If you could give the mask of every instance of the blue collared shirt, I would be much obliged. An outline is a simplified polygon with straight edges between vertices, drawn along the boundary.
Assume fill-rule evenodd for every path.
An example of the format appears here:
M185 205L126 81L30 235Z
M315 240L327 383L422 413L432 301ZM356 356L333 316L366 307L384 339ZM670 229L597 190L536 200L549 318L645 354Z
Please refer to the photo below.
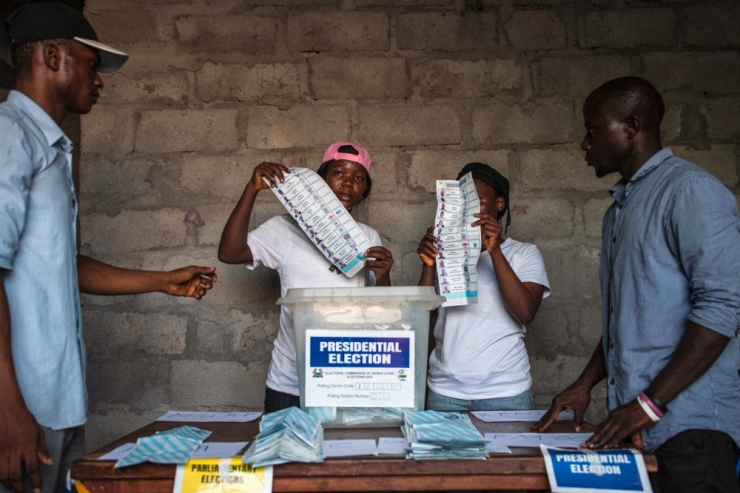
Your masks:
M62 429L82 425L86 419L87 399L85 385L85 351L82 339L79 294L76 265L76 224L77 206L71 172L72 143L46 112L20 92L12 91L0 108L0 264L10 308L12 353L18 382L27 406L41 425L54 429Z
M732 339L724 352L707 372L667 405L668 413L657 423L643 431L644 447L651 452L676 434L689 429L705 429L726 432L740 445L740 381L737 377L738 359L738 316L740 312L740 225L735 197L715 178L694 164L675 157L667 147L648 160L629 181L621 180L610 190L615 201L604 216L600 273L603 313L603 347L606 359L609 407L613 409L632 400L651 383L672 357L689 320Z

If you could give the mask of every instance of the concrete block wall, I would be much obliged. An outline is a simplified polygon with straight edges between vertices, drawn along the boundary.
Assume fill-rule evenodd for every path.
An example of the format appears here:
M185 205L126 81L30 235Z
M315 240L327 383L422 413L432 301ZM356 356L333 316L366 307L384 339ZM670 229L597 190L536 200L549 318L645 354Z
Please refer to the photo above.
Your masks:
M316 169L327 143L350 139L368 147L373 159L373 195L355 211L356 218L376 228L395 257L394 284L415 284L421 269L415 247L435 214L434 179L451 179L466 162L483 160L511 179L513 221L509 236L538 244L544 255L553 289L526 336L538 405L543 406L581 371L601 335L598 275L601 216L611 202L607 191L617 178L595 179L578 146L583 134L581 106L589 91L608 79L629 74L649 77L663 93L668 108L663 128L664 142L718 176L733 192L738 193L738 138L740 134L740 8L732 1L483 0L480 11L473 0L87 0L86 13L102 39L132 54L122 71L105 78L106 87L95 111L82 118L81 203L82 251L117 265L165 270L188 264L218 265L219 282L202 302L151 295L135 297L83 297L85 328L89 349L90 417L87 442L91 449L142 424L169 409L260 410L272 342L278 329L278 278L273 271L218 264L216 252L222 228L256 165L263 160ZM270 193L260 195L251 224L255 226L284 210ZM589 418L604 416L604 391L596 391Z

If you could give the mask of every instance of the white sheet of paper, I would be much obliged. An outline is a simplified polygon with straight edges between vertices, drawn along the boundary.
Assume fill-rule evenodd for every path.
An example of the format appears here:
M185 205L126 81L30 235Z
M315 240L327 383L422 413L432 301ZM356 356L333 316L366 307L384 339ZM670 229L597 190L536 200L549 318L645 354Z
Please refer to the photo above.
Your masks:
M593 434L591 433L489 433L485 433L485 439L492 445L502 445L510 447L534 447L539 448L541 444L552 446L572 448L577 448Z
M231 458L239 455L239 452L250 442L207 442L200 445L190 458L192 459L221 458ZM136 443L127 443L98 458L97 460L106 460L115 461L119 460L128 454L134 447Z
M506 446L500 445L495 445L490 442L486 444L486 451L490 454L511 454L512 452L510 448Z
M377 455L377 448L375 440L371 439L351 439L349 440L324 440L323 445L323 450L326 457L339 457L360 456Z
M378 455L405 455L406 451L405 446L406 442L405 438L385 437L380 437L378 445Z
M535 422L537 421L548 411L544 410L522 410L518 411L486 411L472 412L472 414L482 421L487 422L520 422L518 421ZM573 414L568 411L562 411L557 418L558 421L573 420Z
M250 422L259 418L264 413L260 412L199 412L177 411L169 411L155 421L175 422Z

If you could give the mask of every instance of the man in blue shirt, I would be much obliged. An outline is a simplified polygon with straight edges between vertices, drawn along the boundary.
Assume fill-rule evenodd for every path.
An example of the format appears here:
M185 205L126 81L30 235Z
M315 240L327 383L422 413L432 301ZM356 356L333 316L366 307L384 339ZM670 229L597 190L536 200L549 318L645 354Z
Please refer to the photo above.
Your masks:
M666 492L739 492L735 469L740 438L740 381L735 373L738 365L738 315L740 311L740 228L735 197L716 179L694 164L677 158L660 144L660 124L664 111L663 99L650 83L634 76L610 81L594 91L585 102L583 111L587 133L581 145L588 163L600 177L617 171L623 178L610 190L615 201L604 216L600 268L602 299L602 339L578 380L555 398L549 411L532 429L544 431L564 408L574 409L574 428L579 429L594 385L606 377L610 413L584 447L609 448L627 440L657 455L659 470L653 479L655 490Z
M213 268L190 267L169 272L149 272L119 269L78 254L75 246L77 205L71 174L72 144L59 126L68 113L89 113L103 85L97 71L114 71L126 61L126 55L98 42L95 32L80 12L62 4L34 3L21 8L9 16L8 27L17 79L15 89L0 107L0 492L7 488L22 493L29 486L37 491L63 491L69 463L83 453L87 400L85 385L85 351L82 334L79 292L114 295L160 291L173 295L201 298L216 280Z

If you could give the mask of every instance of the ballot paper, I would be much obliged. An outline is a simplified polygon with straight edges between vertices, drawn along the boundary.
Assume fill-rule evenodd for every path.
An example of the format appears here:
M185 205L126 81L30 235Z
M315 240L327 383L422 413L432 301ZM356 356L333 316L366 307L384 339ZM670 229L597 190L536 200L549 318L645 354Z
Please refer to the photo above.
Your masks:
M474 215L480 212L480 203L473 180L472 173L468 173L458 181L454 180L440 180L436 182L438 204L434 228L434 236L440 240L434 245L437 250L437 276L440 294L447 299L442 306L456 306L477 303L478 281L476 267L481 249L481 229L470 225L478 220Z
M271 188L283 205L310 239L330 262L348 277L352 277L364 267L366 250L372 246L354 220L321 177L311 170L304 168L290 168L290 173L284 175L285 181ZM266 183L271 183L265 178Z
M115 468L125 467L145 462L149 462L165 464L183 464L187 462L200 445L213 432L189 426L184 426L158 433L151 436L139 438L133 449L115 464Z
M538 422L547 411L545 410L521 410L519 411L479 411L470 413L480 420L486 422ZM562 411L557 418L558 421L573 420L574 417L571 411Z
M247 446L249 442L207 442L201 444L192 455L189 459L218 458L229 458L239 455L239 452ZM98 458L99 461L109 461L118 460L124 457L137 445L133 443L127 443L117 448Z
M243 457L243 462L258 467L293 462L323 462L324 458L323 450L323 428L319 420L295 407L292 407L275 412L266 414L260 422L260 432Z
M405 424L401 429L406 439L407 459L486 459L488 455L486 451L486 442L484 438L473 425L468 416L464 414L453 412L425 411L405 411L404 416Z
M579 448L583 442L592 436L592 433L486 433L485 438L487 442L493 445L502 445L510 447L533 447L538 448L542 445L556 447Z
M172 422L250 422L259 418L264 413L260 412L207 412L175 411L169 411L155 421Z
M406 451L406 438L384 437L380 437L378 443L378 455L405 455Z
M346 439L344 440L325 440L323 443L323 449L326 457L374 456L378 454L377 446L374 439Z

